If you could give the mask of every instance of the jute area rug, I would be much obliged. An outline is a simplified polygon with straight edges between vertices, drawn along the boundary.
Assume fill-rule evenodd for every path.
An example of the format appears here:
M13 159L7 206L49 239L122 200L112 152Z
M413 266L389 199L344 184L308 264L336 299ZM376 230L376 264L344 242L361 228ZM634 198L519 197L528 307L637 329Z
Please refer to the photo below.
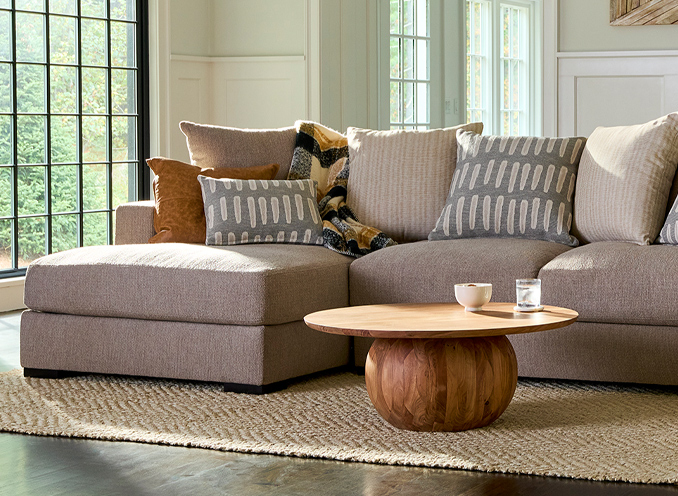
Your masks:
M488 427L459 433L420 433L398 430L382 420L370 403L362 377L346 373L316 378L268 395L258 396L222 392L220 385L106 376L87 376L56 380L23 378L20 369L0 374L0 430L17 433L153 443L252 453L260 453L386 464L453 468L497 472L650 483L678 483L678 391L666 389L549 381L520 380L512 402L501 418Z

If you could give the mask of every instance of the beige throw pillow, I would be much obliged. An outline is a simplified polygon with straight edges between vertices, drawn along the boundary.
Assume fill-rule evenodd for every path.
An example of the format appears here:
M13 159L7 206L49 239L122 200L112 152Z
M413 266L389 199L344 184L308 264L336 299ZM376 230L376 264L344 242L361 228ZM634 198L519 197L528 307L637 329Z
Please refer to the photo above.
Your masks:
M483 127L482 123L472 123L449 128L422 131L408 130L376 131L349 127L347 134L348 138L350 172L349 176L347 205L352 209L361 223L377 228L398 242L425 240L435 225L447 197L457 160L456 131L461 129L481 134Z
M623 241L646 245L654 241L663 225L670 191L678 162L678 111L642 125L596 128L587 141L580 164L575 193L573 233L581 242L608 241Z
M180 126L181 130L186 137L191 163L202 168L241 167L275 163L281 165L276 178L283 179L287 177L295 145L296 131L294 127L275 129L243 129L200 124L187 121L181 121Z

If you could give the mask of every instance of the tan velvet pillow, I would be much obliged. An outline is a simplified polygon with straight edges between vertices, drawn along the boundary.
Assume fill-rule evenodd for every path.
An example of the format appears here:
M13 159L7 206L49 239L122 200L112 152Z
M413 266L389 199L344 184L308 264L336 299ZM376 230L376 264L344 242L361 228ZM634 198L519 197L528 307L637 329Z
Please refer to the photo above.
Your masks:
M175 242L188 243L206 243L206 222L201 187L197 179L198 175L220 179L226 178L239 179L256 179L273 180L280 166L276 164L237 168L203 168L167 158L157 157L146 160L148 165L155 175L153 182L155 201L154 227L157 234L150 238L149 243Z

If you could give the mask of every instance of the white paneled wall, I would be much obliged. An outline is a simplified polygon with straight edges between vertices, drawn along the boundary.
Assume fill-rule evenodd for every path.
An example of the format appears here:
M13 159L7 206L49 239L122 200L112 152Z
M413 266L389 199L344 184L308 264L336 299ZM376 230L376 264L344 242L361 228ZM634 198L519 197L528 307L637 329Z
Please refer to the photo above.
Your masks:
M184 137L177 124L184 119L200 123L247 128L273 128L293 125L295 120L307 118L306 77L306 62L304 56L248 57L214 57L172 56L170 64L170 82L169 91L172 104L169 111L170 131L169 154L174 159L188 161L189 157Z
M573 135L588 136L598 126L609 126L639 124L678 110L678 51L658 51L648 52L639 51L635 52L606 52L562 53L558 55L558 136Z

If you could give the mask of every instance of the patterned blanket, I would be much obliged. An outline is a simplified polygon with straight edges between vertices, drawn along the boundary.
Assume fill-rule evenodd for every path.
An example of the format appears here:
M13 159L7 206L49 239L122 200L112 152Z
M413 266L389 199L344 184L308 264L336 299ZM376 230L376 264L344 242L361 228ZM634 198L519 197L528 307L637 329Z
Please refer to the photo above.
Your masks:
M348 143L346 137L335 131L316 123L298 120L295 124L297 132L296 143L288 179L312 179L318 183L318 204L323 223L324 246L336 252L350 256L359 257L381 248L398 244L377 229L361 224L346 203L348 176L349 178Z

